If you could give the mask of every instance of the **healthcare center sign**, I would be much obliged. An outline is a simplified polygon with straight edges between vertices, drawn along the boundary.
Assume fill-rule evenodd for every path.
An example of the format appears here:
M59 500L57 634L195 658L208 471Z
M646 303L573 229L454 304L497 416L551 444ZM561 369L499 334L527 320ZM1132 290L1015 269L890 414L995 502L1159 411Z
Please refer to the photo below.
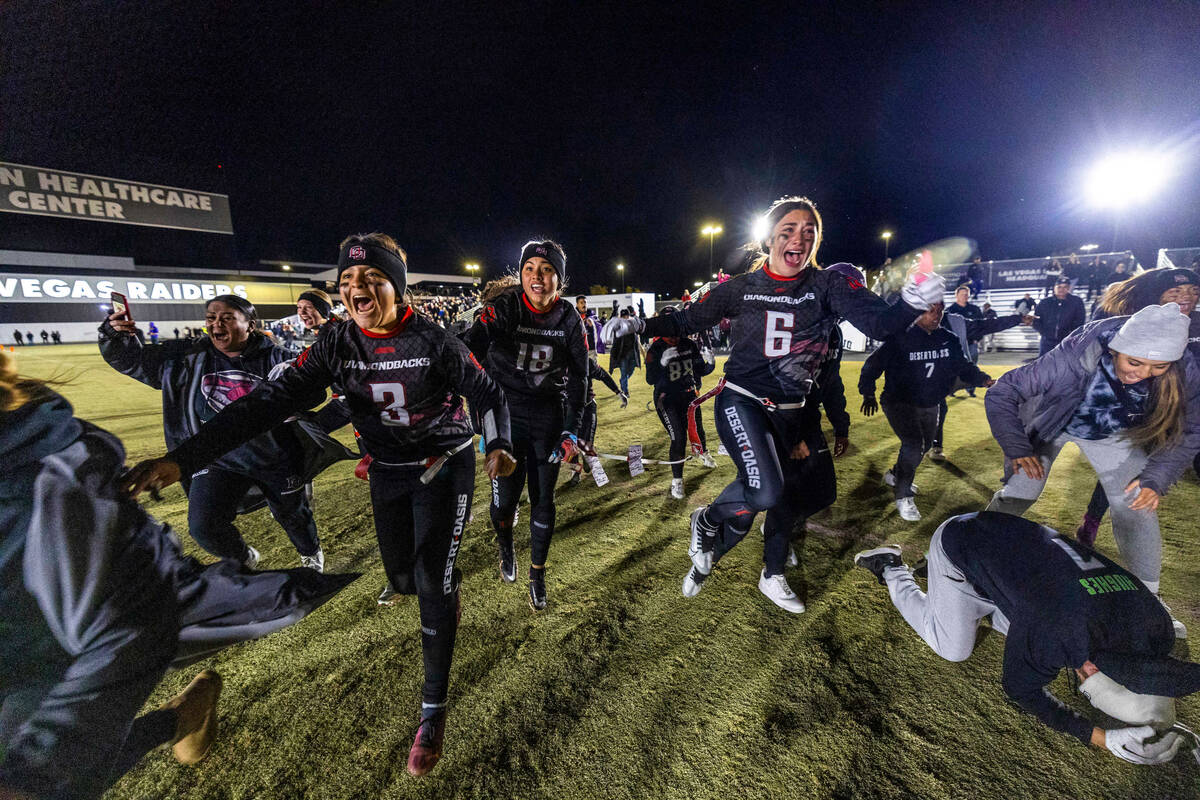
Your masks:
M0 212L60 217L233 235L228 195L211 193L4 162L0 162Z

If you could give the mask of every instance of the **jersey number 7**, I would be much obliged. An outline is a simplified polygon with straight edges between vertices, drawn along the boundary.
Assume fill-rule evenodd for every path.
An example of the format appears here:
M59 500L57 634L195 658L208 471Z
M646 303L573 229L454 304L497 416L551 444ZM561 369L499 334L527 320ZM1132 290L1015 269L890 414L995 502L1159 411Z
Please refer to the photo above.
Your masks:
M380 411L380 417L383 424L391 426L408 426L410 422L410 416L408 411L405 407L406 400L404 386L399 383L371 383L372 399Z

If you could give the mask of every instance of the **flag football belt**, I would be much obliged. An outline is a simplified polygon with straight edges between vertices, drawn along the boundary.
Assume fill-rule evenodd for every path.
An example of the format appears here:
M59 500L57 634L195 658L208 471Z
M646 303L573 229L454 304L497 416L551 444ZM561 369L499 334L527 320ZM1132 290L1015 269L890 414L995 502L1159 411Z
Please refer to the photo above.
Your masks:
M727 380L723 380L724 387L744 396L748 397L758 402L769 411L782 410L789 410L800 409L804 407L805 401L790 403L776 403L768 397L761 397Z
M421 483L426 484L432 481L448 459L472 445L473 437L465 440L453 448L447 451L440 456L406 462L387 462L376 460L375 463L389 467L422 466L427 467L420 479Z

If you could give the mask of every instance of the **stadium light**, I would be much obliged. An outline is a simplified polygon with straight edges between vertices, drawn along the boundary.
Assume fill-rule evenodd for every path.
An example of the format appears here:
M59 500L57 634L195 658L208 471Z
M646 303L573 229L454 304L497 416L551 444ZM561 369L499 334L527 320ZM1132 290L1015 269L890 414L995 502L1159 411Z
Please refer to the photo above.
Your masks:
M1085 179L1085 199L1092 205L1102 208L1114 208L1128 204L1145 202L1158 192L1169 180L1173 166L1171 158L1164 153L1140 152L1109 155L1091 168Z
M710 242L710 272L712 271L713 261L713 243L715 235L717 235L723 232L722 226L718 225L708 225L701 229L702 235L708 235Z
M280 268L284 271L291 271L291 266L287 264L283 264Z
M700 281L695 281L693 285L696 289L702 286L704 284Z
M890 231L882 231L881 237L885 243L885 262L887 261L890 243L890 240L894 234Z
M623 295L626 291L625 276L625 265L622 263L618 263L616 267L621 276L622 284L622 288L621 292Z
M754 242L760 243L766 239L770 233L768 225L768 218L764 215L758 218L755 222L752 229L752 236Z
M1099 248L1099 245L1094 243L1088 243L1080 246L1079 250L1083 252L1090 252L1095 250Z

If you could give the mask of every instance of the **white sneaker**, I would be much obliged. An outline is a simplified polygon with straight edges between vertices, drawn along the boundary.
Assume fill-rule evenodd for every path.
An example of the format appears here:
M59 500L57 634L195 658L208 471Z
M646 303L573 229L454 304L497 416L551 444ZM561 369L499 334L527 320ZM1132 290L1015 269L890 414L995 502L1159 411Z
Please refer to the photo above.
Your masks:
M700 572L697 568L693 566L689 570L682 584L682 593L685 597L692 598L699 594L708 575Z
M893 470L890 469L886 472L885 472L882 479L884 484L889 487L894 488L896 482ZM914 494L919 494L919 487L914 483L910 483L910 487Z
M945 460L945 456L942 447L936 446L930 449L928 453L931 460L937 462L941 462Z
M1184 623L1175 618L1171 609L1162 599L1161 597L1156 595L1156 597L1162 606L1167 612L1171 619L1172 625L1177 639L1187 639L1187 629Z
M683 482L682 478L674 478L671 483L670 492L670 496L675 499L684 499L685 496Z
M714 468L716 465L715 461L709 453L706 451L701 453L700 458L702 465L708 468Z
M758 587L761 592L774 603L785 610L797 614L802 613L806 610L805 606L794 593L782 574L773 576L767 577L764 570L760 575Z
M313 556L301 556L301 566L313 569L319 573L323 573L325 557L323 549L319 549Z
M242 564L245 569L252 570L256 568L261 558L259 551L252 547L247 545L248 554L242 563Z
M915 504L914 500L910 497L896 500L895 504L902 519L912 522L921 521L921 515Z

